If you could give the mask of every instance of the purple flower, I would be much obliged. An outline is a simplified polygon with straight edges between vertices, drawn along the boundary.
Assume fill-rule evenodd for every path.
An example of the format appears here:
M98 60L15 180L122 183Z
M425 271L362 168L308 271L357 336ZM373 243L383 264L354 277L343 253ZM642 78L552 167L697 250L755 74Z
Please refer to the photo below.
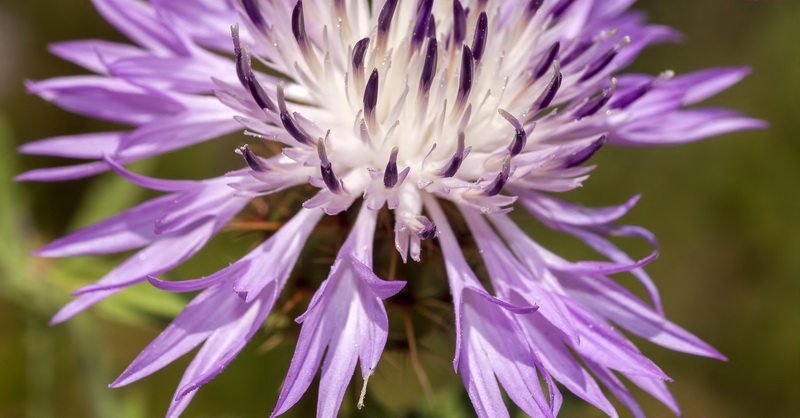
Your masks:
M679 35L669 28L646 24L641 14L626 11L632 1L558 0L504 1L367 1L187 0L93 0L99 12L137 45L91 40L53 44L52 52L97 73L28 83L28 90L70 111L135 127L131 130L56 137L23 145L20 152L94 160L72 166L38 169L19 175L19 180L62 181L112 170L140 186L168 193L56 241L35 253L47 257L104 254L142 248L106 276L74 292L79 297L52 318L58 323L126 287L145 280L168 292L201 291L111 386L119 387L147 376L202 344L179 384L167 416L179 416L199 388L223 370L263 324L282 292L307 241L322 218L349 210L359 213L325 280L296 321L302 324L296 350L273 415L284 413L303 396L321 366L318 416L335 416L358 362L364 382L359 407L387 341L389 323L384 303L403 290L406 281L384 281L372 271L373 242L384 205L392 215L395 246L403 260L421 261L425 246L433 264L442 259L452 295L456 331L454 369L460 375L479 417L508 416L502 392L531 416L556 416L563 401L556 382L612 417L618 415L600 387L604 386L638 417L644 414L618 376L623 376L680 414L666 386L669 377L614 327L677 351L723 359L717 351L664 317L657 288L642 267L658 256L656 238L642 228L615 224L638 200L638 196L619 206L588 209L552 196L581 186L595 166L583 165L606 144L659 145L692 141L727 132L764 127L764 123L722 109L686 108L736 83L749 72L746 68L723 68L676 76L669 70L657 76L618 73L647 45L678 40ZM255 197L306 184L317 190L296 214L268 239L232 265L203 278L171 282L156 278L194 255ZM122 165L239 131L243 126L257 145L237 148L247 167L209 180L191 181L153 179L127 171ZM575 236L602 255L601 261L569 261L543 248L506 215L514 209L524 210L548 227ZM652 254L635 261L609 240L609 236L638 237L653 245ZM489 279L479 280L452 225L471 235ZM621 271L633 274L649 293L649 301L643 301L608 277Z

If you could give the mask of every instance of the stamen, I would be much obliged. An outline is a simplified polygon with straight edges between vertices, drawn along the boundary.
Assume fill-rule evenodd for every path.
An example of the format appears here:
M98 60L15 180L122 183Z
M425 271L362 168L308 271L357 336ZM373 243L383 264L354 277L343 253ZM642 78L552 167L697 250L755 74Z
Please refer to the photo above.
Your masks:
M606 135L603 135L594 141L587 147L577 152L563 161L563 168L571 168L579 165L583 163L592 157L607 141Z
M639 99L659 83L673 77L674 73L671 71L666 71L657 78L634 89L618 98L609 105L609 109L623 109Z
M457 150L446 166L439 171L439 176L446 178L453 177L459 169L470 149L465 149L465 135L462 130L458 135Z
M238 153L244 157L245 161L252 170L258 172L262 172L266 171L259 161L257 156L250 150L248 145L246 144L241 147L237 149L237 154Z
M306 40L306 34L304 22L304 16L303 11L302 0L298 0L293 10L292 15L291 21L292 25L292 31L295 38L300 46L304 47Z
M277 112L277 108L269 97L266 92L257 80L254 74L251 69L247 77L247 85L253 98L257 104L262 110L267 109L273 112Z
M508 148L510 156L513 157L519 154L526 145L527 134L523 126L518 119L503 109L498 109L499 114L506 119L516 130L514 138Z
M352 59L353 67L357 70L362 70L365 56L370 40L371 39L367 37L358 41L354 46Z
M580 119L594 114L610 100L616 87L616 79L612 79L612 86L603 90L600 95L589 100L573 113L575 119Z
M266 23L262 15L259 10L257 3L258 0L242 0L243 6L248 17L254 25L260 30L264 30L266 27Z
M386 44L391 23L398 2L398 0L386 0L386 1L381 9L378 19L378 42L381 50Z
M249 71L249 63L245 62L245 58L241 47L239 31L239 25L231 25L231 34L234 46L235 64L237 76L241 84L246 87L248 86L247 79L247 75Z
M472 51L468 46L464 45L463 47L461 71L461 74L456 104L456 108L463 106L468 96L469 96L473 80L473 66L474 64Z
M590 65L578 81L581 82L588 80L604 69L613 59L618 53L621 48L630 43L630 37L625 36L622 41L604 54Z
M595 42L589 41L581 41L570 51L568 55L561 60L562 65L566 66L578 58L590 48Z
M386 188L393 188L397 184L398 178L397 156L399 151L398 147L394 147L391 152L386 168L384 172L384 184Z
M431 14L428 19L427 26L426 36L429 37L435 37L436 35L436 28L435 19L433 15Z
M332 169L332 165L327 156L323 139L319 138L317 142L317 148L320 161L320 171L323 181L330 191L334 193L339 193L341 189L341 186Z
M553 65L555 74L553 76L545 89L533 104L532 111L537 112L549 106L559 89L562 81L562 75L560 71L560 66L557 60L553 62Z
M415 228L412 228L417 236L421 240L426 240L431 239L437 236L437 229L435 224L429 220L426 216L419 215L414 219L416 222Z
M369 124L373 125L375 121L375 110L378 98L379 78L379 74L376 67L372 72L367 83L363 97L364 115Z
M552 8L551 14L554 20L562 16L567 9L574 3L574 0L564 0Z
M494 196L500 193L507 182L509 178L510 174L510 168L511 156L509 155L504 158L502 169L493 182L485 189L484 194L486 196Z
M437 69L438 49L436 38L432 37L428 40L427 50L422 70L420 80L420 92L423 94L428 92L430 88Z
M542 77L552 65L560 49L560 42L557 41L551 45L535 68L533 72L534 81Z
M472 47L472 51L475 61L480 61L485 49L488 27L488 18L485 11L480 13L475 30Z
M526 8L525 13L527 18L529 19L535 15L536 13L540 8L543 3L543 0L530 0L527 5Z
M465 11L460 1L461 0L453 0L453 17L454 21L453 26L453 45L457 46L462 44L465 38L466 34L466 26L467 24Z
M427 26L429 21L429 17L432 9L433 0L422 0L418 10L417 19L412 32L411 45L413 50L419 47L427 32Z
M279 82L277 86L277 94L278 106L280 113L280 119L285 130L297 141L302 144L311 145L313 142L310 136L306 132L296 125L291 115L288 111L285 100L284 90L284 86L283 82Z

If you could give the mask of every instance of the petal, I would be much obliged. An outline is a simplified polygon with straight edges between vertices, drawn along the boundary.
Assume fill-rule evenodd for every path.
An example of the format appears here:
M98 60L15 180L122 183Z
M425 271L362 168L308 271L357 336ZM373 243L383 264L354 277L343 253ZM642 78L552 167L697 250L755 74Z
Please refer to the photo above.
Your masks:
M43 257L63 257L83 255L97 255L123 251L144 246L156 239L152 226L155 220L171 203L172 196L163 196L146 202L103 221L74 232L51 243L32 254Z
M100 40L77 40L75 41L68 41L51 44L48 49L54 54L61 58L76 64L99 74L108 74L107 65L120 59L146 55L148 52L140 48L130 45Z
M117 150L125 133L123 132L103 132L101 133L95 133L72 135L55 137L27 143L19 147L18 151L25 154L46 155L70 158L93 159L100 159L105 154L113 155Z
M163 116L180 112L183 109L181 105L164 94L131 85L121 80L98 76L69 76L49 79L37 82L25 82L29 91L69 111L96 118L132 125L142 125Z

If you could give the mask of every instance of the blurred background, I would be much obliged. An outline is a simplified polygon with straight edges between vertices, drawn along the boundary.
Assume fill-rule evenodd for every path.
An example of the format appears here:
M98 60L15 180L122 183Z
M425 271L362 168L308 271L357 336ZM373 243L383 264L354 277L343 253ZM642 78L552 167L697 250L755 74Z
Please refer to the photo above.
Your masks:
M733 134L696 143L666 148L606 148L596 158L599 165L588 185L568 198L589 205L613 205L641 192L643 199L624 221L651 229L660 238L662 253L647 269L660 287L668 317L716 347L731 360L724 362L675 353L636 339L637 346L676 380L669 385L687 417L800 417L800 193L800 104L800 0L771 1L723 0L668 2L649 0L635 6L650 13L651 21L675 27L687 36L683 44L658 46L645 51L630 70L655 74L669 68L679 74L708 67L750 65L754 72L740 84L708 101L770 121L770 129ZM67 113L25 92L22 81L83 72L47 53L48 42L89 38L125 40L98 16L88 0L3 0L0 7L0 292L0 417L147 417L163 415L189 357L130 387L112 390L105 388L185 304L185 295L164 294L141 284L60 325L49 327L47 322L74 289L97 278L121 261L122 256L50 260L27 257L28 252L59 236L110 215L152 195L109 175L61 183L11 183L10 178L26 169L63 164L58 159L15 155L16 145L56 135L104 130L114 126ZM429 354L422 359L435 389L435 398L426 402L403 350L389 349L371 383L367 409L355 414L355 394L346 395L342 416L470 416L466 395L451 367L452 335L427 340ZM200 390L185 417L263 417L272 410L294 346L278 334L260 333L224 373ZM202 178L242 164L230 150L243 140L235 136L132 165L139 172L169 178ZM198 277L227 264L259 238L251 234L227 234L168 277L181 278ZM571 397L566 398L562 416L601 416L599 412ZM636 393L649 417L671 416L668 410L644 393ZM311 389L300 406L287 416L313 415L316 390ZM551 246L561 254L570 255L571 245L554 238Z

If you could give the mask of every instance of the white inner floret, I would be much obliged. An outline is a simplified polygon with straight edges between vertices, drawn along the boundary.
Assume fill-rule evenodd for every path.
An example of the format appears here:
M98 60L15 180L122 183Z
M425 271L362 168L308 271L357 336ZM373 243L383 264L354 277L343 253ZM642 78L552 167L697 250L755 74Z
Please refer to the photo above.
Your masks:
M581 178L588 171L564 163L569 156L579 164L605 142L596 131L563 134L559 130L565 119L579 122L604 108L615 86L602 71L628 41L627 37L600 55L595 50L613 31L600 32L592 42L578 41L579 27L560 27L577 19L559 19L569 11L569 1L541 6L541 2L517 2L513 5L497 1L454 2L425 0L372 2L372 11L366 2L337 0L332 2L299 1L293 6L281 1L245 2L249 31L256 36L252 45L240 45L237 27L233 29L240 80L262 109L252 112L252 99L230 88L229 95L250 106L242 122L254 135L286 144L280 156L262 160L247 149L246 157L257 178L263 179L272 191L287 185L285 178L303 179L322 190L303 206L320 207L330 214L341 212L363 195L369 208L377 210L385 203L396 213L398 235L412 230L412 257L419 238L430 234L422 224L430 223L422 214L422 193L430 193L486 213L504 211L516 198L499 192L512 180L533 188L541 176ZM269 85L267 76L251 70L250 56L292 79ZM572 101L560 115L551 108ZM398 248L406 247L402 237L398 237Z

